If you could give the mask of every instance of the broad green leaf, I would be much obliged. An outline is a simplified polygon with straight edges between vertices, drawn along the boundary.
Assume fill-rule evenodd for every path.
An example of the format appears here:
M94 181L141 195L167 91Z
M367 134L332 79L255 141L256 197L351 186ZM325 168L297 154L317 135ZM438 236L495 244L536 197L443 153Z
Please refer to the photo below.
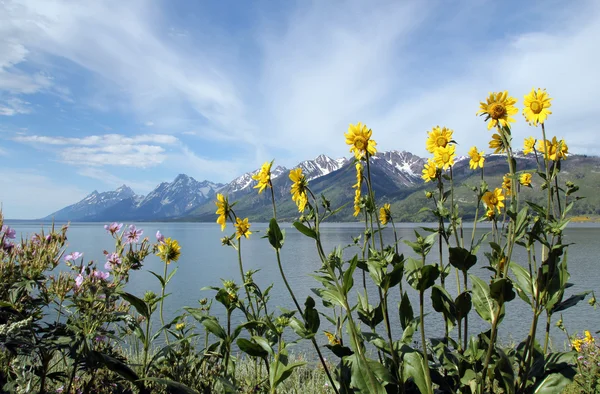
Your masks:
M401 325L403 330L407 330L406 329L414 319L414 314L412 306L410 301L406 292L403 293L402 298L399 307L399 316Z
M315 308L315 302L312 297L308 296L304 304L305 308L304 314L305 326L308 331L313 334L317 332L320 326L320 320L318 311Z
M407 379L412 379L419 389L420 393L429 393L433 391L431 387L429 386L427 381L424 360L421 354L415 351L404 354L403 359L404 361L402 366L403 370L403 375L406 383Z
M461 271L467 271L477 263L477 257L464 248L458 247L450 247L449 250L449 260L450 264Z
M489 323L493 324L498 306L495 300L490 296L490 288L484 281L473 275L470 275L472 286L472 301L475 308L480 317Z
M351 381L350 383L351 387L358 389L360 393L379 394L386 394L386 391L382 383L377 379L375 374L370 367L369 364L364 363L357 354L353 354L353 355L346 357L345 360L350 363L351 375Z
M506 302L512 301L516 295L513 289L512 281L508 278L500 278L493 280L490 286L490 293L491 297L497 301L498 305L502 305Z
M552 373L544 377L535 387L533 391L534 394L552 394L561 393L565 387L571 383L576 373L575 368L569 367L560 372Z
M260 357L262 358L267 356L268 352L264 350L262 346L245 338L239 338L236 342L240 350L244 352L253 357Z
M227 337L226 331L223 328L213 316L207 318L202 320L201 322L209 332L210 332L219 338L225 340Z
M272 356L274 356L274 352L271 346L268 341L264 338L259 336L253 336L252 339L253 340L259 345Z
M150 311L146 302L130 293L124 292L120 294L122 298L134 307L138 313L147 319L151 318L150 317Z
M293 226L299 231L306 236L307 236L316 240L317 239L317 235L315 231L309 228L302 223L298 221L297 221L293 223Z
M586 296L591 292L589 291L585 291L585 292L575 295L573 295L564 301L554 306L553 310L552 308L552 313L553 313L564 310L576 305L578 302L584 300Z
M280 229L276 219L272 218L270 221L268 230L267 235L269 242L273 248L278 250L282 248L284 241L284 236Z
M444 288L439 285L433 285L431 293L432 306L436 312L442 313L448 325L448 329L452 330L457 320L457 314L456 307L452 298L448 292Z

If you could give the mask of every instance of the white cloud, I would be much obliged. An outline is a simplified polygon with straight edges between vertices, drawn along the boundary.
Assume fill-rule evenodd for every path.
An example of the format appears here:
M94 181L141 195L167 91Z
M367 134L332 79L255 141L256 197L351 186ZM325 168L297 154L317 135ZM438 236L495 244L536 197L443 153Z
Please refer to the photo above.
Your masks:
M154 126L154 122L150 121L146 121L148 122L145 122L145 126L150 127Z
M11 219L34 219L44 217L50 213L82 199L87 193L75 186L63 183L58 183L46 176L30 170L22 169L0 168L0 176L5 184L11 187L5 187L0 189L0 202L2 206L4 217Z
M0 116L11 116L19 114L26 114L31 112L28 102L22 100L16 97L10 97L4 100L3 104L0 96Z
M90 71L99 78L95 95L92 100L97 108L114 109L119 108L130 113L134 112L141 119L156 118L156 125L188 124L199 119L207 120L223 131L236 135L243 125L241 120L243 108L236 86L227 74L229 58L224 60L222 54L228 50L208 39L187 44L179 44L173 41L172 32L161 18L164 14L154 2L136 0L124 2L114 0L84 3L55 0L26 0L18 3L10 1L4 5L5 20L10 21L13 27L10 31L19 47L10 47L12 64L23 60L27 51L64 58ZM190 118L190 108L196 113Z
M178 138L169 135L153 134L146 135L128 136L116 134L108 134L104 135L95 135L78 138L42 136L35 135L27 136L18 136L14 138L15 141L39 145L64 146L56 152L62 162L79 166L121 166L139 168L145 168L161 164L167 158L165 146L173 145L178 143Z

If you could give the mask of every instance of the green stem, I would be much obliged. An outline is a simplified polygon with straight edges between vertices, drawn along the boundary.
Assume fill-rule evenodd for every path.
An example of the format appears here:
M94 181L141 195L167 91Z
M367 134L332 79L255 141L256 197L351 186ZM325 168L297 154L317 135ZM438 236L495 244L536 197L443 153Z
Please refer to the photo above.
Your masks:
M549 336L551 321L551 317L552 317L551 313L547 310L546 312L547 316L546 322L545 337L543 350L543 354L546 356L549 343Z
M162 328L164 330L165 338L167 345L169 345L169 341L168 334L166 329L164 329L165 323L164 324L163 311L164 299L166 284L168 268L168 264L166 261L164 264L164 273L163 277L165 282L162 286L160 307L159 311Z
M499 304L498 310L494 317L494 320L492 326L489 345L485 360L484 365L482 372L482 378L483 380L480 386L480 392L483 393L483 388L486 384L487 380L488 369L491 358L495 345L497 333L497 326L502 308Z
M545 128L544 124L542 122L542 131L544 151L542 156L544 160L546 181L547 189L547 202L546 217L546 221L548 221L550 217L550 210L553 209L552 198L552 193L550 180L549 165L549 147L547 143ZM545 245L542 245L542 261L545 261L547 256L548 251Z
M430 371L429 365L426 339L424 323L424 291L419 291L420 307L420 324L421 338L423 353L423 364L425 368L425 377L427 389L429 394L433 394L433 390Z
M243 287L244 287L246 295L252 311L252 318L255 319L257 318L256 311L253 303L252 302L248 288L246 284L243 268L242 258L241 245L241 237L239 237L238 240L237 248L238 254L238 263Z

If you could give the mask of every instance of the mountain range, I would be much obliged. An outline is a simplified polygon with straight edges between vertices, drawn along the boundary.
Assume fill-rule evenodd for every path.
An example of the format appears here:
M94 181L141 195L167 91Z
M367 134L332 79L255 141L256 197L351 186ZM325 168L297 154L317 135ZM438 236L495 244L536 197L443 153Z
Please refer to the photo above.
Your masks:
M236 214L254 221L268 221L271 217L271 193L258 194L254 188L256 182L251 177L259 172L259 168L240 176L225 184L217 183L206 180L200 182L185 174L180 174L171 182L163 182L145 196L137 195L126 184L113 191L100 193L96 190L78 202L46 216L43 220L74 221L150 221L155 220L214 221L216 217L214 201L217 193L227 194L231 202L236 201ZM433 219L425 212L420 212L422 207L430 203L425 197L424 191L434 189L435 185L423 183L421 173L426 159L408 152L389 151L377 153L370 161L372 185L379 203L390 202L396 221L424 221ZM352 215L353 186L356 176L353 160L344 158L334 159L320 154L316 159L303 161L293 168L301 167L315 195L324 194L334 207L348 204L332 219L340 221L356 220ZM596 215L600 213L600 157L572 154L562 165L561 176L580 185L580 194L589 199L578 203L572 212L581 215ZM467 185L479 185L480 173L469 168L469 157L457 157L453 170L453 176L456 187L455 197L465 205L463 215L474 215L475 195ZM273 191L277 202L278 218L291 221L299 215L290 197L289 169L277 165L272 170ZM486 156L485 168L486 180L493 187L501 184L503 175L508 171L505 156L493 154ZM534 157L516 154L518 170L535 170L537 165ZM529 198L536 199L535 193L527 192Z

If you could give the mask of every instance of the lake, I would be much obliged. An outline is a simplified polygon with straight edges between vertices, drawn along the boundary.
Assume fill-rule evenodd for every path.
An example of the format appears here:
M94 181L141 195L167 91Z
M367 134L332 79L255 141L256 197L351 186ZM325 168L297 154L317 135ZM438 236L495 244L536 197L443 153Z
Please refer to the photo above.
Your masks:
M198 306L198 299L214 296L214 290L199 290L206 286L221 286L221 279L233 279L236 283L240 283L237 253L233 248L221 245L220 238L233 232L231 224L223 234L219 225L212 223L136 223L154 243L156 230L160 230L164 236L177 239L182 247L181 258L168 269L179 268L166 290L172 294L165 301L165 320L182 313L182 306ZM568 295L594 289L600 296L599 287L600 226L595 224L572 224L565 232L565 242L575 244L570 246L568 255L571 281L575 285L567 290ZM280 277L274 252L266 239L262 239L268 224L254 223L251 228L252 234L249 240L242 240L242 251L245 271L252 269L261 271L255 275L255 280L264 290L269 284L275 283L271 294L271 308L279 306L294 310L291 299ZM286 232L286 239L281 253L285 272L301 304L308 295L314 295L310 290L320 284L308 275L321 266L312 240L299 233L290 223L284 223L280 225ZM76 251L84 253L85 260L98 260L102 268L105 260L103 250L114 251L114 241L103 227L104 223L71 223L68 233L67 253ZM500 336L504 341L523 340L527 334L532 313L529 306L518 297L508 304L506 316L500 327ZM587 300L563 313L565 327L572 333L598 329L600 315L589 306ZM322 237L326 253L336 246L352 244L352 237L359 235L364 228L364 224L354 223L332 223L323 225ZM160 284L147 270L163 273L163 265L156 256L149 256L142 270L132 272L128 291L141 297L147 289L160 293ZM441 315L435 312L425 316L427 337L443 336L443 321ZM14 228L25 237L39 231L42 226L47 230L50 225L30 222L18 222L6 221L8 225ZM416 224L399 224L397 235L403 239L414 240L414 230L420 227ZM566 336L554 326L557 316L553 320L551 335L555 349L563 349ZM479 262L469 272L487 280L491 272L480 268L488 262L480 251ZM393 326L399 327L397 312L398 290L391 292L390 311ZM469 328L471 333L476 329L485 329L487 325L474 312L470 315ZM456 296L456 280L453 271L446 281L447 289L451 295ZM517 247L512 260L526 263L526 254L523 248ZM418 294L410 288L409 292L414 309L418 311ZM400 251L408 256L413 254L412 249L400 242ZM393 244L393 234L391 229L384 232L385 242ZM223 325L223 311L217 307L212 314L220 316ZM354 288L362 288L362 280L357 277ZM326 311L315 295L319 311ZM545 324L545 319L540 322L539 339ZM430 262L434 262L438 253L432 252ZM425 312L433 312L429 300ZM477 234L483 234L488 229L478 229ZM465 239L470 239L470 229L465 234ZM328 323L322 317L322 329ZM318 342L325 342L324 335Z

